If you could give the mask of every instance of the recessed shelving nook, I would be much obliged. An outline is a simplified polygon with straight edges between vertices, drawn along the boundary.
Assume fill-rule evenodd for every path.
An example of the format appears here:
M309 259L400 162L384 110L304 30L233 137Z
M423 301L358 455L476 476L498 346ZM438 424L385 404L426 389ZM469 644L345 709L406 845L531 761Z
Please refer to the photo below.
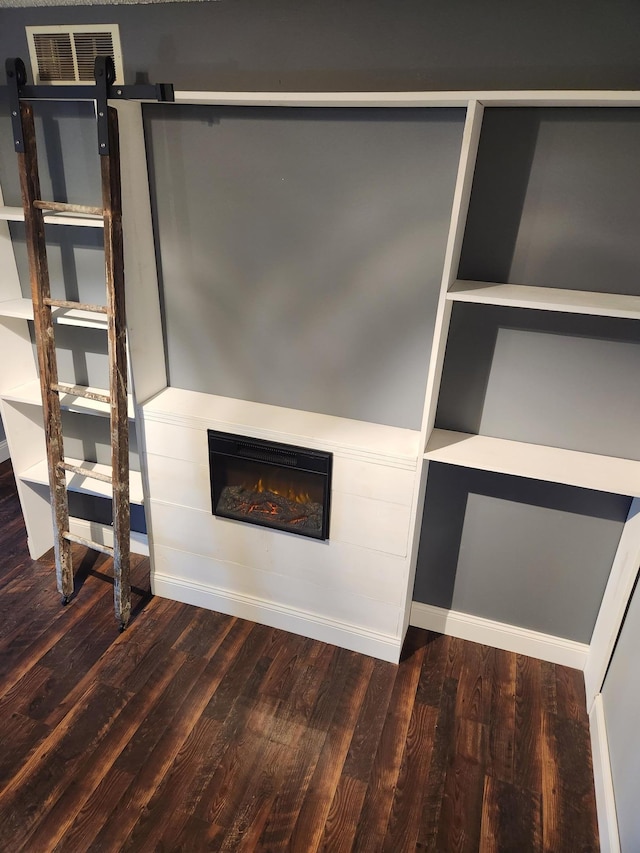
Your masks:
M145 506L154 593L236 614L397 662L408 622L588 669L588 690L597 692L604 676L598 656L615 634L637 570L640 452L633 447L640 399L632 381L640 354L640 292L636 153L640 140L640 94L633 92L246 93L176 92L176 104L118 105L129 146L123 146L125 254L132 393L130 415L141 445L135 499ZM321 542L212 515L207 429L333 453L330 536ZM14 205L0 208L0 248L3 272L0 308L2 409L34 557L47 546L47 512L39 469L44 456L24 278L10 248L22 216ZM100 418L103 404L74 398L72 386L62 403L72 417ZM99 329L100 319L59 311L58 326ZM94 228L98 222L50 216L51 227ZM578 605L582 612L564 627L552 614Z

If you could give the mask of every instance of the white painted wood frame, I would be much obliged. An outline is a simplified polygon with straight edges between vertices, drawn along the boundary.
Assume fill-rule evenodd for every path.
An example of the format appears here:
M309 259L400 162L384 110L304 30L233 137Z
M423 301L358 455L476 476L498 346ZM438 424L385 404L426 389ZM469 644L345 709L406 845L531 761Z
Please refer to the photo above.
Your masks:
M600 694L619 633L621 629L628 603L633 592L640 565L640 499L636 497L632 502L626 523L619 543L592 636L589 653L584 672L586 696L588 710L592 710L595 699Z

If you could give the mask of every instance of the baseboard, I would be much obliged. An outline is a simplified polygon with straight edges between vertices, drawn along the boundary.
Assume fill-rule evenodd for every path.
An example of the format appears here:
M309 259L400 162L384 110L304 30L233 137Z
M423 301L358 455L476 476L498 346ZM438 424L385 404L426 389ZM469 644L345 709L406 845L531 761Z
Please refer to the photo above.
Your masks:
M603 701L602 694L597 694L589 717L590 723L591 747L601 853L620 853L620 846L614 793L609 756L609 752Z
M7 461L10 457L7 439L0 441L0 463Z
M357 626L337 621L256 597L238 594L231 591L172 577L155 571L152 575L152 591L154 595L206 608L294 633L394 663L398 663L402 645L401 638L368 631Z
M410 625L422 628L516 653L530 656L577 669L584 670L589 652L589 645L503 623L414 601L411 608Z

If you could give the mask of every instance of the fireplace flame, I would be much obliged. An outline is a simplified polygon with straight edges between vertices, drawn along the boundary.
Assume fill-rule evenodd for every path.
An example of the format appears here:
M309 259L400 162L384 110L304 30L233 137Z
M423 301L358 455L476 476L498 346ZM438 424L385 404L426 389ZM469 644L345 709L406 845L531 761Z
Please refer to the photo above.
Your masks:
M308 493L304 493L298 492L292 487L287 488L277 487L269 483L265 485L261 477L253 487L253 491L259 493L270 492L293 502L303 504L312 503L311 498Z

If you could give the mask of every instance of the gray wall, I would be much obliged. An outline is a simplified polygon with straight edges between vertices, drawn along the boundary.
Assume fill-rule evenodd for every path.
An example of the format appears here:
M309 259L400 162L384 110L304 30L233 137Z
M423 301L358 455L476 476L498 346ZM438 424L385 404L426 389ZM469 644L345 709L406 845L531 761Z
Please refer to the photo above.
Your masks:
M169 383L174 386L281 406L416 429L420 428L428 363L464 119L461 110L237 110L206 107L151 106L145 110L168 355Z
M303 3L286 0L260 3L250 0L226 2L1 10L0 55L27 55L24 25L67 22L120 23L127 80L139 72L148 72L152 79L174 81L181 89L272 89L349 90L367 89L636 88L639 82L640 6L635 0L618 0L605 4L600 0L506 4L473 0L349 0L307 0Z
M432 463L428 470L427 490L414 596L417 601L531 629L588 644L630 503L628 498L553 484Z
M638 723L640 716L640 680L638 676L638 650L640 646L640 588L636 587L603 689L603 694L611 767L612 772L621 845L623 853L633 853L640 849L640 818L638 810L638 781L640 777L640 730Z
M0 442L4 441L6 439L6 435L3 424L1 418L0 421Z

